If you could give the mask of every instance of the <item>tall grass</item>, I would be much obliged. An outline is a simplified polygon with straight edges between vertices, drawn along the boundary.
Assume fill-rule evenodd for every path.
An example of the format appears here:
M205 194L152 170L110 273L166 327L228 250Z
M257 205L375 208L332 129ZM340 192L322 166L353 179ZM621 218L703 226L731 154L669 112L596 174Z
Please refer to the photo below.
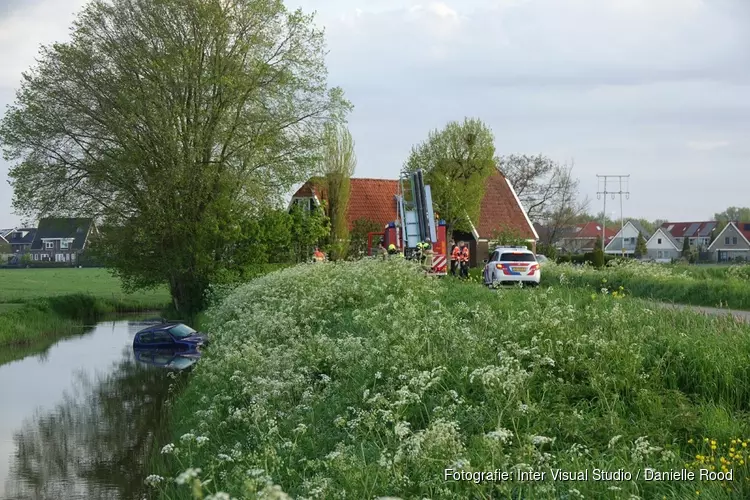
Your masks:
M542 271L542 284L555 286L563 282L567 285L597 290L603 287L624 288L629 295L666 302L713 307L726 307L734 309L750 310L750 266L727 266L721 278L710 277L711 273L707 268L705 276L695 270L687 271L687 266L669 266L631 261L612 265L599 269L588 266L574 266L567 264L546 264Z
M274 498L371 498L388 495L406 498L686 498L745 498L750 495L747 460L750 396L750 327L729 318L709 318L690 313L649 309L618 294L559 288L490 291L466 282L427 279L408 262L361 262L298 267L274 273L240 287L207 312L206 321L214 340L174 408L174 443L164 443L165 468L147 479L157 498L255 498L259 492ZM533 470L549 474L556 468L574 472L595 469L632 472L633 480L588 482L446 481L446 469L468 472ZM645 482L642 474L647 469L734 469L734 482Z

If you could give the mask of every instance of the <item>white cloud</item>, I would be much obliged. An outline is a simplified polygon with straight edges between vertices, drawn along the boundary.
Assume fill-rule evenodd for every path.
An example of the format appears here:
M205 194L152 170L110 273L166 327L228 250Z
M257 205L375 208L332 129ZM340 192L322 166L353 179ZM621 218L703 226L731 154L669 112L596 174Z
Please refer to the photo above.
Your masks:
M710 151L726 147L730 145L730 142L722 140L723 141L691 141L687 143L687 147L693 150L698 151Z
M22 72L27 71L32 65L39 52L40 44L44 45L67 39L68 35L68 30L78 11L86 4L88 0L45 0L31 4L29 7L16 9L7 18L0 18L0 88L14 88L19 84Z

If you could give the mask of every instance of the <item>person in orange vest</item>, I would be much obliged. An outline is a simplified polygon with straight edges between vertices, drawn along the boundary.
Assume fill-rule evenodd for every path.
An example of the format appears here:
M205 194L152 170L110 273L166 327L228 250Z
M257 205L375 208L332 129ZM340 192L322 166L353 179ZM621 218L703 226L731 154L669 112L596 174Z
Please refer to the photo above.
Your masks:
M460 249L453 239L450 241L451 249L451 263L450 272L452 276L456 277L456 269L458 266L460 259Z
M461 249L460 252L461 277L467 279L469 272L469 267L470 253L469 246L462 241L460 244Z
M325 254L317 247L315 247L315 250L313 256L315 262L321 262L325 261Z

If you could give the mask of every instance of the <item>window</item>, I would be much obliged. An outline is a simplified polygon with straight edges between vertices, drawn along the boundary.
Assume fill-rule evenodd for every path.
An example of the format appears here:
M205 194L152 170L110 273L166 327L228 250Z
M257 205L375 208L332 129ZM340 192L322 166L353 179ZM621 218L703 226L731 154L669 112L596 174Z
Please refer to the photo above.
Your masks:
M732 243L733 245L737 245L737 240L738 240L736 236L732 238Z
M503 253L501 256L500 261L521 262L536 262L535 256L530 253L519 252L517 253Z
M152 333L148 333L144 334L140 334L139 341L141 343L145 344L154 343L154 337Z
M197 332L190 327L181 324L170 328L169 332L175 337L178 338L185 338Z
M658 250L657 253L657 258L662 258L663 254L664 253L660 250Z
M153 337L154 343L171 343L174 341L173 340L167 331L158 331L153 334Z
M69 247L69 241L67 240L62 240L60 245L61 249L68 249Z
M45 248L48 249L53 249L54 247L54 242L50 241L45 241Z
M726 245L730 244L730 239L729 237L725 237L725 244L728 244Z
M662 244L662 239L660 238L658 238L657 241L658 244Z

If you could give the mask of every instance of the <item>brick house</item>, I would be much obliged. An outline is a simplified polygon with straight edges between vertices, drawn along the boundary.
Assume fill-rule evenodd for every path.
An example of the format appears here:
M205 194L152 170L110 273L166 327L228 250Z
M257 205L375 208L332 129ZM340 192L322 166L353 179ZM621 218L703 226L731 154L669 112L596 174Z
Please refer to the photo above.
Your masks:
M479 265L489 253L489 244L499 231L512 230L535 246L538 236L510 183L501 172L497 171L488 178L480 208L479 221L471 221L471 233L454 232L454 238L469 242L473 266ZM352 178L350 196L347 213L350 231L355 221L362 218L371 220L383 228L389 223L397 219L397 198L399 191L399 180L362 178ZM298 189L291 198L290 205L299 204L308 210L320 205L325 198L325 192L316 186L318 179L311 179Z
M563 231L561 237L555 244L558 249L565 253L576 254L593 252L597 238L602 238L602 226L600 222L596 221L590 221L585 223L580 223L570 228ZM619 231L608 227L604 231L603 249L610 244Z

